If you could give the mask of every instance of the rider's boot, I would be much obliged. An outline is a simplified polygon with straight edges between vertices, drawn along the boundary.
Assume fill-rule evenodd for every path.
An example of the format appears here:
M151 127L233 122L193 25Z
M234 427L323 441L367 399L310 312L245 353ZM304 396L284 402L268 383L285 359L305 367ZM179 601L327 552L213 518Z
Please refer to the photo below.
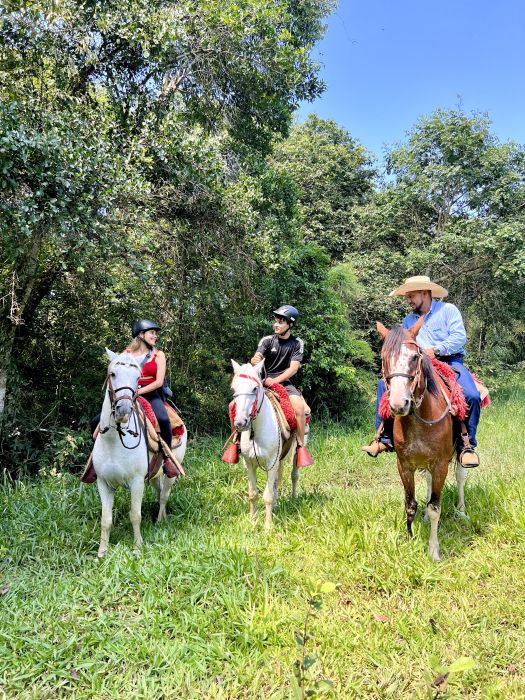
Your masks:
M368 445L361 448L361 450L368 454L370 456L375 458L376 457L383 452L390 452L394 451L393 445L389 441L383 440L379 438L374 438L374 440Z
M92 483L97 479L97 475L93 465L92 452L89 457L84 470L80 478L81 482L88 484Z
M475 451L471 446L465 422L462 421L460 425L461 429L461 440L462 444L461 448L458 452L458 461L460 465L466 468L473 468L479 466L479 458Z

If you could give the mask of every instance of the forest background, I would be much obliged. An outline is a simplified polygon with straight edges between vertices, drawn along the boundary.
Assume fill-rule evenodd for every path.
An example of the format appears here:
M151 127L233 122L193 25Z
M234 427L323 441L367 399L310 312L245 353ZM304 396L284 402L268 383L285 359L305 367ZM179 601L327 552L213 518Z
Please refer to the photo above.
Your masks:
M317 418L358 421L361 405L373 396L377 367L375 319L391 324L403 318L404 306L387 298L387 293L409 274L427 274L451 290L450 299L460 307L467 325L469 364L486 376L519 369L525 359L524 285L525 151L523 145L497 140L487 116L443 108L417 121L404 142L391 148L381 164L339 124L312 115L301 125L292 122L299 103L317 98L324 89L311 51L323 33L323 20L334 7L331 1L200 0L18 1L0 7L0 300L0 460L11 471L34 471L59 455L67 464L81 464L90 443L88 419L99 410L106 361L104 347L123 349L136 318L155 318L163 328L161 344L168 354L169 381L192 434L226 430L231 357L241 361L253 354L258 338L271 331L271 309L287 301L302 310L297 331L306 343L306 359L299 381Z

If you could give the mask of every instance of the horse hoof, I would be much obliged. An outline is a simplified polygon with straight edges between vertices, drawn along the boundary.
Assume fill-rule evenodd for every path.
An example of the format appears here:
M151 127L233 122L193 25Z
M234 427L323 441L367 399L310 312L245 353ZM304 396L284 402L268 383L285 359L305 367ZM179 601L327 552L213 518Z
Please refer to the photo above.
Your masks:
M429 549L429 556L433 561L437 562L441 561L440 554L439 550L435 550L431 549L430 551Z
M462 519L468 520L469 518L468 514L465 511L459 510L456 509L456 515Z
M97 554L97 556L99 559L103 559L105 556L107 552L107 549L103 549L105 550L99 550Z

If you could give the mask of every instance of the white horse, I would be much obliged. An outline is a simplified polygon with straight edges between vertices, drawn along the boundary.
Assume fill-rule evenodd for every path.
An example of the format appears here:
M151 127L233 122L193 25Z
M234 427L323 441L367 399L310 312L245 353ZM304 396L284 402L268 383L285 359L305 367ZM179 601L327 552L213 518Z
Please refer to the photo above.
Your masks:
M295 458L296 446L295 433L292 432L290 438L284 442L276 413L266 395L260 375L264 364L264 360L254 366L248 363L241 366L232 359L234 375L231 385L235 407L234 427L241 434L240 447L247 471L249 484L248 493L250 504L250 513L252 520L256 518L258 493L256 475L256 471L259 466L266 474L266 484L263 495L265 506L265 528L270 529L272 522L272 509L278 498L278 491L282 476L283 461L292 447L292 497L296 496L298 477L298 471Z
M100 418L100 431L96 439L93 451L93 465L97 474L97 484L102 504L101 529L101 536L98 555L101 559L107 552L110 531L112 524L112 514L115 490L119 486L126 486L131 492L130 520L133 528L135 548L141 548L142 538L140 530L142 501L145 481L148 473L148 449L144 429L140 421L136 405L136 394L141 371L140 358L126 352L118 355L106 349L110 361L108 369L108 384ZM157 522L161 521L166 515L166 505L174 479L169 479L162 474L153 480L159 499L159 511ZM186 448L187 434L185 429L180 445L172 451L182 464Z

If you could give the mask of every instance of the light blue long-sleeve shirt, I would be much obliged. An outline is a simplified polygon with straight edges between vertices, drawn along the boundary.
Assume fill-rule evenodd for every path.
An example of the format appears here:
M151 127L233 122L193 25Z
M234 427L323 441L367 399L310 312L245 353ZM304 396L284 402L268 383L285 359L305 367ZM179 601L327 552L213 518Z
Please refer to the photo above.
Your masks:
M453 355L459 353L465 355L466 333L461 314L457 307L450 303L433 300L429 311L417 336L417 340L422 349L434 348L437 355ZM408 329L420 318L419 314L409 313L402 322L403 327Z

